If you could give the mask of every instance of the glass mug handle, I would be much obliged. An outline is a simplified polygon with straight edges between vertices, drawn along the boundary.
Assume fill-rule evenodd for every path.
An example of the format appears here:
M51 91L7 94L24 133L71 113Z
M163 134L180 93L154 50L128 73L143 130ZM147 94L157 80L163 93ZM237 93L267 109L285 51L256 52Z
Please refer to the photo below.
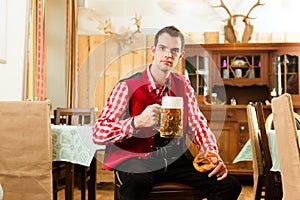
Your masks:
M158 122L153 128L154 131L160 132L161 118L161 112L159 115Z

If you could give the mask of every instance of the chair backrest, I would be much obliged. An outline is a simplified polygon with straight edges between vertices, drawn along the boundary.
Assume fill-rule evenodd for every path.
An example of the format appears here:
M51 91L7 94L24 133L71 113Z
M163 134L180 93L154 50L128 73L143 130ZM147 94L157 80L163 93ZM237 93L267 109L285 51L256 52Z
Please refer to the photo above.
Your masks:
M56 108L58 109L54 110L54 124L59 125L59 124L76 125L82 126L85 125L93 125L95 121L95 112L94 108Z
M276 134L277 143L278 149L278 155L280 166L280 170L282 178L283 194L283 199L300 199L299 195L300 191L300 161L299 148L297 140L297 134L293 111L293 107L290 93L289 95L286 93L276 98L273 98L271 104L273 115Z
M272 160L270 151L269 146L268 138L265 125L264 109L263 104L264 103L260 102L255 105L257 115L259 130L260 128L261 141L261 145L263 154L264 171L266 178L266 188L265 195L266 199L274 200L273 199L277 198L281 198L282 196L282 187L279 173L271 171L272 165Z
M272 167L272 162L271 157L268 140L267 133L266 134L265 119L263 109L263 103L260 102L255 105L256 109L258 124L261 136L261 143L263 154L264 166L266 171L270 171L270 170Z
M256 196L260 196L261 194L262 187L261 180L264 173L263 163L262 152L260 144L260 131L258 125L257 117L255 107L251 105L247 105L247 119L248 123L250 140L252 148L253 164L253 194Z
M266 129L269 130L274 130L273 114L274 113L270 113L266 119L265 126L266 124ZM293 113L295 118L296 126L297 130L300 130L300 115L298 113L294 112Z
M52 136L50 126L50 103L43 101L30 102L20 101L0 101L0 154L0 182L3 188L4 194L4 199L18 199L29 200L36 199L51 200L53 199L52 190L52 173L51 169L52 159L52 150L51 146Z

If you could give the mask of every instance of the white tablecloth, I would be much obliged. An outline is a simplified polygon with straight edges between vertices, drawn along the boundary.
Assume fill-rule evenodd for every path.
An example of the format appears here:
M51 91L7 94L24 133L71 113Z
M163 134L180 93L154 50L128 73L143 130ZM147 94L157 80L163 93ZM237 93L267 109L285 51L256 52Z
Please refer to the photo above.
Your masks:
M102 150L106 147L102 145L95 145L92 141L92 126L80 126L58 125L51 125L52 135L52 150L53 154L52 155L53 161L67 161L72 163L86 166L90 166L90 164L95 154L96 150Z
M267 133L269 146L272 162L272 166L271 171L280 171L280 166L278 156L277 144L276 139L275 130L267 130ZM234 163L242 161L251 161L253 160L252 153L252 149L251 144L249 139L242 149L236 157L233 162ZM300 149L300 132L298 129L297 133L298 137L298 143Z

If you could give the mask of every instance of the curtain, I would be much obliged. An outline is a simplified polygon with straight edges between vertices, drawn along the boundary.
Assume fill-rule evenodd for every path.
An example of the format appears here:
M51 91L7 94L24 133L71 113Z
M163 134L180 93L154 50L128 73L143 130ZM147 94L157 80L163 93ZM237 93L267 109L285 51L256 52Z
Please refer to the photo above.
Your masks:
M26 56L26 69L24 95L25 93L24 99L37 97L36 101L37 100L45 100L45 0L36 0L34 1L29 1L28 16L27 25L28 23L27 32L27 36L28 40L26 46L25 52Z

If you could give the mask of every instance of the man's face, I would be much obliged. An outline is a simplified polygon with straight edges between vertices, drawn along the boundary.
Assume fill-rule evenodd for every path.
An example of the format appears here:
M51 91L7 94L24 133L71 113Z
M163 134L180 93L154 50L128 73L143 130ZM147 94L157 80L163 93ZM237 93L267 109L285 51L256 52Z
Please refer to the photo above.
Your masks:
M165 71L169 71L174 67L176 66L178 62L182 57L184 53L181 46L181 41L179 37L173 37L171 36L167 33L163 33L163 34L159 36L157 45L156 47L152 47L152 51L153 59L152 65L159 67L159 69Z

